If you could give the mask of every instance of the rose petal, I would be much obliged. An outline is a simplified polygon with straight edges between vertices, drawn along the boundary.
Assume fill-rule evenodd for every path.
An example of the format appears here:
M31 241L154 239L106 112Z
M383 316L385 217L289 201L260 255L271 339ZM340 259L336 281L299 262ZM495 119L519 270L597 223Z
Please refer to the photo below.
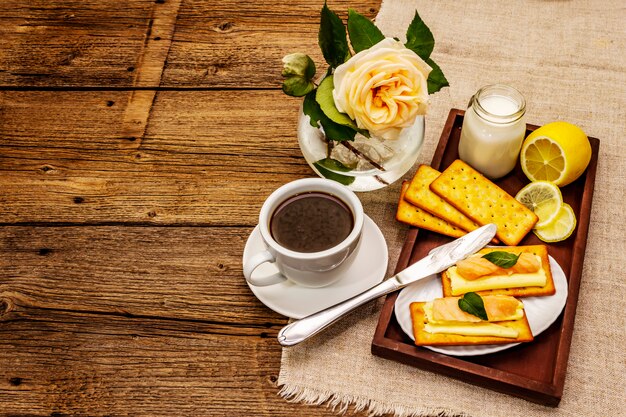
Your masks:
M387 38L370 48L358 53L345 63L336 68L334 75L334 89L333 94L337 108L355 120L358 126L386 139L395 139L403 128L411 125L418 115L425 114L428 103L427 78L432 68L413 52L394 39Z

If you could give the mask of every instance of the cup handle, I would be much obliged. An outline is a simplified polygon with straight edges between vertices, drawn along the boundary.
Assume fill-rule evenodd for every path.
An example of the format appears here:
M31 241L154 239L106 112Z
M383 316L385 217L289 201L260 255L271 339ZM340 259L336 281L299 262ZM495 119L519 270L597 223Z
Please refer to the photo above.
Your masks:
M264 251L253 255L243 266L244 275L248 283L252 285L262 287L276 284L285 281L286 279L280 272L266 277L258 278L253 278L252 274L257 267L266 262L275 262L275 258L269 251L265 250Z

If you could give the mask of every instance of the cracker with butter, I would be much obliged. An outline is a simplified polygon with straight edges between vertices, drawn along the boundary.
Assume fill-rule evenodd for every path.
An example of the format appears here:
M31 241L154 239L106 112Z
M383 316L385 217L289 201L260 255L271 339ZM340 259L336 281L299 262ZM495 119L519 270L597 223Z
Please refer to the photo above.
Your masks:
M410 308L415 344L419 346L501 344L533 341L533 336L523 308L523 303L513 297L498 295L482 296L486 318L480 318L461 309L459 305L459 297L449 297L439 298L429 302L415 302L410 304Z
M410 203L455 226L469 232L476 229L480 226L439 196L430 190L429 186L441 173L432 167L425 165L420 165L409 185L404 198Z
M443 173L430 184L430 189L460 211L480 225L495 223L497 227L496 237L507 245L514 246L518 244L533 227L538 220L537 215L520 203L513 197L461 160L455 160Z
M530 246L504 247L496 247L484 248L475 254L451 267L442 273L442 284L444 296L456 296L471 292L475 292L481 295L491 295L500 294L521 297L553 295L556 291L548 257L548 251L546 245L532 245Z
M405 200L405 195L406 191L409 187L408 181L404 181L402 185L402 189L397 211L396 215L396 219L401 222L414 226L425 229L445 235L456 238L460 237L466 234L466 232L440 218L434 216L418 207L412 205Z

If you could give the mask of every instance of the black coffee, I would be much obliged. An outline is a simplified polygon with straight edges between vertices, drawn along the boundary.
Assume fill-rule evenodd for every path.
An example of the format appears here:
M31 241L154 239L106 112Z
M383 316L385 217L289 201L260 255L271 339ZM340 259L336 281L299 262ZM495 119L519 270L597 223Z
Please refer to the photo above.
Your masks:
M309 253L322 251L333 247L342 242L352 231L354 224L353 216L349 206L340 199L332 195L321 192L307 192L295 195L282 202L275 210L270 221L270 231L274 240L284 247L293 251Z

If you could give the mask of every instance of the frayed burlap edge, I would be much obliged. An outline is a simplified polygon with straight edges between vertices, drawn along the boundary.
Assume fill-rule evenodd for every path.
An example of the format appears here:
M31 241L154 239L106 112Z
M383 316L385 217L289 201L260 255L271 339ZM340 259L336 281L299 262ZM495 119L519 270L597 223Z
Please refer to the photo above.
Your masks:
M372 417L392 414L397 417L470 417L470 415L443 408L434 408L410 406L394 403L387 403L350 395L342 395L326 390L322 390L294 385L282 384L278 394L289 402L298 403L315 406L325 405L334 412L338 414L344 414L349 411L352 406L354 412L366 411Z

